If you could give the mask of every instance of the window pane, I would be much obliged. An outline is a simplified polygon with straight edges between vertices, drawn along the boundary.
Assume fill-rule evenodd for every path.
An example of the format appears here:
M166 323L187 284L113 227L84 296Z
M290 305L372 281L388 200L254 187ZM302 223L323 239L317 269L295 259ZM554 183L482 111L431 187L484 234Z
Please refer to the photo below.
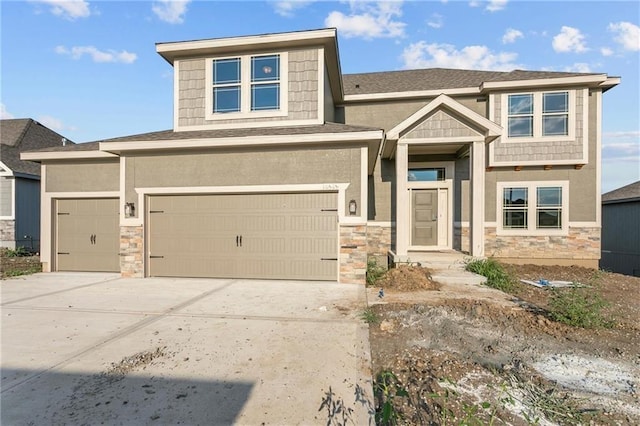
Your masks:
M251 109L255 111L260 110L279 109L279 84L264 84L260 85L252 85L252 104Z
M274 56L252 57L252 82L260 81L279 80L279 55L272 55Z
M515 209L513 210L505 210L503 213L503 228L516 229L520 229L527 228L527 211L520 209Z
M222 87L214 88L214 103L213 107L214 113L236 112L240 111L240 86L232 86L230 87Z
M240 62L239 58L231 58L233 59L214 60L214 73L213 80L214 84L231 84L240 82Z
M560 115L551 115L543 117L543 136L556 135L568 135L568 116L564 114Z
M423 168L419 169L410 169L408 173L408 181L441 181L445 180L445 168Z
M537 206L540 207L562 207L562 187L544 187L537 189Z
M561 229L561 209L538 209L538 219L537 228L546 228Z
M509 117L508 122L508 137L529 137L533 136L533 117Z
M515 188L504 188L503 193L503 206L508 207L512 206L523 207L528 207L528 188Z
M524 94L522 95L509 95L508 102L508 115L533 114L533 94Z
M568 92L558 92L554 93L543 93L543 113L564 112L568 112Z

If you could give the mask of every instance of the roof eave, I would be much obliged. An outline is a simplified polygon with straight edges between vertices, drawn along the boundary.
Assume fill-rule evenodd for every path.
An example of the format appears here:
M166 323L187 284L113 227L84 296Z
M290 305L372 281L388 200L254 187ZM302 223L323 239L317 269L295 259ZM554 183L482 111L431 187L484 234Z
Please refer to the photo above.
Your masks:
M93 159L116 158L119 156L114 154L97 150L92 150L88 151L49 151L27 152L21 153L20 158L23 160L38 162L49 160L84 159Z
M480 86L480 93L487 93L495 90L506 89L533 88L538 87L559 86L582 85L597 87L606 82L608 78L606 74L588 74L590 75L563 77L547 78L504 81L497 81L483 82Z

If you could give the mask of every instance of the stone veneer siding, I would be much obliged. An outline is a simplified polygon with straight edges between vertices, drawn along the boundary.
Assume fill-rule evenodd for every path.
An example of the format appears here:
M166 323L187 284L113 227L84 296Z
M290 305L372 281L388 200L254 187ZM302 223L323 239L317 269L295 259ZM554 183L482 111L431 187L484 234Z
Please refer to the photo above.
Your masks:
M339 257L340 267L339 282L346 283L365 284L366 280L367 246L367 225L347 225L340 225L340 250Z
M373 226L369 225L367 228L367 252L369 256L374 255L387 256L390 249L391 249L392 233L392 228L389 226Z
M0 220L0 238L1 246L12 248L15 248L15 220Z
M496 228L488 227L485 230L485 255L489 257L519 259L550 259L567 260L599 260L601 253L601 245L600 228L575 228L569 227L569 234L565 236L496 236Z
M144 234L142 226L120 226L120 265L122 277L131 277L140 278L144 277Z

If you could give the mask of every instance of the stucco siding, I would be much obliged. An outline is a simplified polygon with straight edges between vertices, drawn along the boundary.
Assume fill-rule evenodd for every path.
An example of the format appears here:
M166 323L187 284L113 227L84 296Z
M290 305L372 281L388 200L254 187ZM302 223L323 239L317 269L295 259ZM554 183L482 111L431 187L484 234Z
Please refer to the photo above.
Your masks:
M267 149L259 151L212 151L175 153L171 155L139 156L127 157L126 190L127 202L136 193L135 188L190 187L200 187L263 185L315 184L324 183L349 183L345 196L346 200L360 199L361 159L361 147L344 148L336 146L311 149Z
M248 123L296 120L318 119L318 94L318 75L318 49L301 49L288 51L288 85L286 89L288 94L288 112L286 116L256 118L247 117L232 119L225 119L207 120L206 90L210 90L206 86L206 59L192 59L180 60L178 64L178 123L180 127L211 125L223 125L237 123Z
M101 161L79 160L72 162L59 162L47 164L46 183L46 192L84 192L107 191L119 191L119 161Z
M394 198L395 194L394 190L395 184L395 164L393 160L378 159L374 169L373 175L369 177L368 212L368 220L385 222L395 220L395 202Z

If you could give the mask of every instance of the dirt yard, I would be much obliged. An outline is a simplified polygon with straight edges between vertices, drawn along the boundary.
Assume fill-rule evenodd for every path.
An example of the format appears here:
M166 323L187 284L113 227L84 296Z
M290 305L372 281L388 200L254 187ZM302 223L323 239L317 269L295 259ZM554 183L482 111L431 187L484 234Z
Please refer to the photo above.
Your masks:
M608 302L604 315L610 320L611 328L582 329L562 324L553 320L549 312L551 290L518 283L512 295L481 286L445 286L430 290L422 284L419 291L403 291L386 288L384 298L378 298L378 288L369 289L369 300L376 319L369 324L374 376L377 376L377 405L382 411L387 400L387 417L401 424L431 425L450 424L480 425L485 424L544 424L640 425L640 278L575 267L549 267L527 265L505 267L517 279L570 281L582 284Z

